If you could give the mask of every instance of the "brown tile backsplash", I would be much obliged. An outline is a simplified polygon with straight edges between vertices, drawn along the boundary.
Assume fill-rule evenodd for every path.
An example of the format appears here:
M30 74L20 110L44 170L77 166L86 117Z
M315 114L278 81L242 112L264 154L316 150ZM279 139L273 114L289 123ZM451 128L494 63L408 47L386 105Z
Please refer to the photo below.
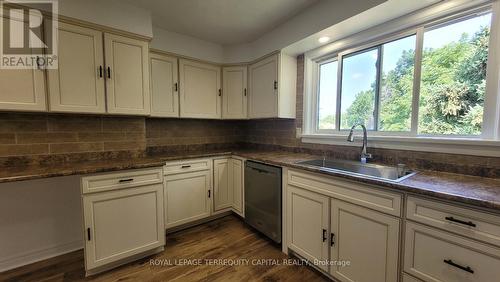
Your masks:
M146 150L145 129L145 117L111 117L55 114L36 114L0 113L0 157L43 155L64 154L128 150Z
M206 149L220 149L232 147L242 141L246 127L244 121L200 120L194 119L159 119L140 117L119 117L52 114L28 114L0 113L0 157L26 157L30 156L112 152L119 151L140 151L145 152L147 147L157 147L152 151L184 151ZM0 162L10 162L1 159Z

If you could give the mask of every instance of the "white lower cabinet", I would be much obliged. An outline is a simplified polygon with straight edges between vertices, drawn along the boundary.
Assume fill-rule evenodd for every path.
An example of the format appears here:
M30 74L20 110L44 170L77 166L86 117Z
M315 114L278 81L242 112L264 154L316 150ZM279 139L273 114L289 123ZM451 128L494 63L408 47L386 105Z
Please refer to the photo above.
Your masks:
M214 159L214 212L231 210L241 216L244 216L243 201L244 203L243 194L243 184L244 186L243 178L244 168L242 159L234 158L226 158L222 159Z
M232 158L230 169L230 174L232 174L232 182L233 198L232 207L234 212L243 217L244 217L244 176L244 160L235 158Z
M372 187L365 191L361 184L351 190L344 189L349 183L345 181L314 174L289 170L287 177L286 220L287 236L286 240L288 248L298 255L313 263L316 267L331 275L336 280L341 281L378 282L376 281L394 282L399 280L399 250L400 218L336 198L336 196L351 200L357 204L359 199L365 199L368 207L381 196L386 198L385 204L396 203L392 209L383 209L396 214L400 212L399 204L396 193L389 194Z
M500 276L500 248L475 241L453 234L412 222L407 222L405 244L404 271L424 281L449 281L470 282L497 281Z
M348 203L341 200L331 199L331 208L330 261L346 261L350 262L350 266L331 266L330 271L331 275L341 281L364 281L368 282L383 281L397 281L398 277L399 228L400 220L392 216L383 214L366 208Z
M165 176L165 226L167 229L211 216L211 207L212 203L211 196L211 170L206 170L189 172L170 175Z
M225 159L218 159L214 160L214 211L220 211L226 209L231 208L233 204L233 189L232 185L233 181L232 168L232 158L227 158Z
M328 240L329 220L329 198L325 196L302 189L289 186L287 194L287 211L288 247L302 257L312 262L319 261L324 261L328 260L329 244ZM321 265L320 268L328 272L328 265Z
M165 237L163 211L164 207L163 196L163 186L161 174L156 183L144 184L135 180L133 172L130 176L123 172L118 173L102 174L82 178L82 184L106 179L107 185L114 181L115 185L104 187L101 191L93 192L84 192L82 197L84 212L85 261L87 274L94 274L126 262L129 259L148 254L148 251L161 251L165 242ZM156 169L159 173L162 169Z

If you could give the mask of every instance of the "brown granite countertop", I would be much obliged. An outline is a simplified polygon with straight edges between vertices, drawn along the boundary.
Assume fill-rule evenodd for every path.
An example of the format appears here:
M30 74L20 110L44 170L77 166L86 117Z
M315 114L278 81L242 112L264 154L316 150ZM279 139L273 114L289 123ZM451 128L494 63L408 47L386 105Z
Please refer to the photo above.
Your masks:
M135 169L151 167L160 167L167 161L184 159L233 155L273 165L302 169L313 172L345 178L365 183L388 187L404 192L408 192L477 206L492 209L500 212L500 179L487 178L457 174L432 171L420 171L415 175L400 182L395 182L349 174L297 164L301 161L322 158L316 155L281 151L241 150L230 151L191 152L140 158L134 158L125 160L119 159L113 159L105 161L93 161L82 163L68 163L43 167L39 166L17 166L0 169L0 183L51 177L106 172L128 169Z
M64 176L108 172L130 169L136 169L152 167L160 167L164 165L166 161L195 158L222 156L227 155L231 155L231 152L226 151L220 152L192 152L181 154L174 154L166 156L150 157L123 159L116 159L81 162L70 162L56 165L38 166L27 165L23 166L18 166L4 167L0 169L0 183L18 181L37 179L42 178Z
M400 182L389 181L356 175L348 174L338 171L324 170L314 167L305 165L297 164L297 162L321 158L320 156L307 154L284 152L243 151L234 153L237 155L249 159L275 165L301 169L313 172L340 177L357 181L391 188L405 192L409 192L477 206L496 210L500 213L500 179L479 177L466 175L433 171L418 171L418 173Z

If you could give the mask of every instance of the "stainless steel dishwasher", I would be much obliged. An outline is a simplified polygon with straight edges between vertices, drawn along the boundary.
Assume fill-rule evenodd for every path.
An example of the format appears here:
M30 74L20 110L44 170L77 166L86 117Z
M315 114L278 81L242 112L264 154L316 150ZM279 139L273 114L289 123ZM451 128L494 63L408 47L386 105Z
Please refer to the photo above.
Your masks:
M282 186L282 173L281 168L251 161L246 161L245 168L245 221L251 226L258 230L277 243L281 243L282 235L282 213Z

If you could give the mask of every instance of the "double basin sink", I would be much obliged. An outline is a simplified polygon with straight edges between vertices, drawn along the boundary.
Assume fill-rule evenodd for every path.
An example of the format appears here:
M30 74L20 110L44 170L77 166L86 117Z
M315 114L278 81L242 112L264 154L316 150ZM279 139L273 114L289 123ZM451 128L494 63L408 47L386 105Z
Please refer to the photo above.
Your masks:
M404 165L400 165L397 167L363 163L354 161L342 160L328 160L318 159L316 160L302 161L297 164L316 167L326 171L333 171L356 175L372 178L395 182L399 182L412 176L417 172L407 170Z

